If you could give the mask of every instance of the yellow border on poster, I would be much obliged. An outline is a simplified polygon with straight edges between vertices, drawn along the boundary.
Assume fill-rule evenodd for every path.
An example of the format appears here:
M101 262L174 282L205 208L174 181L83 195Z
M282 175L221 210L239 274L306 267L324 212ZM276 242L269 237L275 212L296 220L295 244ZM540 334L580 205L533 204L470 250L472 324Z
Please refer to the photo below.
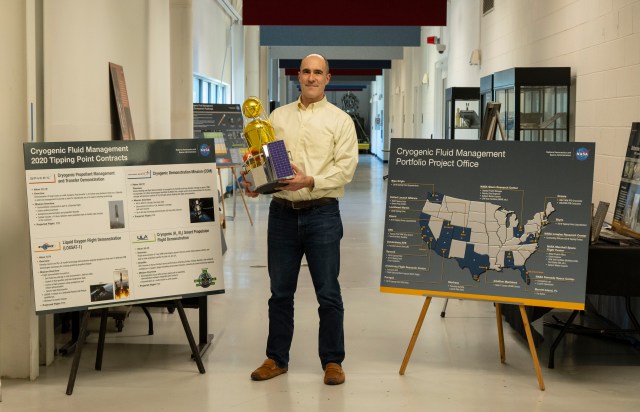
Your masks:
M538 306L562 309L579 310L584 310L584 303L570 302L564 302L545 300L519 298L515 298L500 296L482 295L463 293L447 292L427 290L408 289L389 287L380 287L380 292L387 293L403 294L423 296L429 296L451 298L476 300L532 306Z

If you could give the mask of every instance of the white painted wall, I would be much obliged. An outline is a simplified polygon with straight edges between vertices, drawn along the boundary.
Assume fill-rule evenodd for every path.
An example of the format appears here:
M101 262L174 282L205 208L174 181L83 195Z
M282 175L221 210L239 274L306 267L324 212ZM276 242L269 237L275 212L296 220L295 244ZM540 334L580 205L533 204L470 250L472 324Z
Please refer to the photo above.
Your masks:
M419 121L419 112L418 99L420 82L418 79L418 74L420 71L422 66L420 49L416 47L406 48L406 50L409 57L408 62L408 72L406 76L406 80L407 84L405 85L406 95L406 100L404 121L403 136L413 138L421 137L420 135L416 135L416 118L417 116Z
M443 42L447 45L448 61L447 87L479 87L480 71L480 66L473 66L468 63L472 51L480 47L480 26L481 0L452 0L449 5L447 15L448 30L444 30Z
M607 1L589 0L557 1L495 0L495 10L482 19L482 75L516 66L570 66L576 105L570 109L575 113L570 120L572 136L576 141L596 142L596 157L593 202L606 201L611 204L606 221L612 220L631 123L640 120L640 1Z
M167 0L151 1L147 2L148 36L147 54L148 68L146 78L146 89L148 113L147 118L148 139L166 139L171 138L171 85L170 81L171 75L171 51L166 45L170 44L172 35L169 24L171 13Z
M392 67L389 73L389 82L390 92L386 97L390 99L389 126L389 131L388 138L398 138L403 137L404 119L403 120L405 91L406 84L404 80L406 76L405 63L404 59L402 60L392 60Z
M192 0L170 0L170 20L169 25L171 34L170 41L170 64L171 72L170 76L171 128L171 138L193 138L193 52L191 47L193 40L192 15Z
M259 26L244 26L244 84L245 92L243 97L256 96L260 95L260 56L259 33Z
M0 376L34 379L38 374L38 324L32 305L30 262L26 197L22 148L22 144L28 140L30 113L29 109L27 68L29 60L27 49L27 2L23 0L3 0L0 15L0 49L2 53L2 62L0 66L0 78L5 79L0 84L0 138L2 142L0 153L0 209L3 215L2 235L0 239Z
M170 94L168 79L169 54L158 51L156 47L166 47L168 36L168 0L153 1L97 0L89 2L80 0L57 0L56 2L44 1L44 81L45 137L49 141L84 140L110 140L112 135L108 63L112 62L123 66L136 139L149 139L149 102L153 102L154 119L168 118L169 105L158 105L163 101L168 102ZM149 73L154 73L155 87L149 87Z
M421 59L424 63L421 69L422 75L420 82L427 80L422 89L423 96L421 110L421 115L424 119L421 129L422 130L421 137L426 138L442 138L437 131L437 108L440 100L436 98L436 92L438 83L442 83L443 80L436 69L436 64L441 64L447 60L448 52L439 55L434 45L427 44L427 37L432 36L441 36L443 31L440 28L426 27L421 28ZM426 72L427 78L423 78Z
M245 77L244 28L241 23L236 22L231 25L232 47L231 51L232 57L232 75L230 80L231 92L231 102L241 102L246 98L245 89Z

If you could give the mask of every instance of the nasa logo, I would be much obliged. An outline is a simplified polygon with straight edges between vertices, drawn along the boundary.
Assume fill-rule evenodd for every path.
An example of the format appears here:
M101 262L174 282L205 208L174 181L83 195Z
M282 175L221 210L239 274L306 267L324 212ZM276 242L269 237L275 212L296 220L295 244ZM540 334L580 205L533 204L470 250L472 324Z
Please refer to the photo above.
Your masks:
M199 148L200 154L205 157L210 155L211 153L211 149L209 145L207 144L201 144Z
M587 159L588 159L590 151L586 148L582 147L576 150L576 157L579 161L583 161Z

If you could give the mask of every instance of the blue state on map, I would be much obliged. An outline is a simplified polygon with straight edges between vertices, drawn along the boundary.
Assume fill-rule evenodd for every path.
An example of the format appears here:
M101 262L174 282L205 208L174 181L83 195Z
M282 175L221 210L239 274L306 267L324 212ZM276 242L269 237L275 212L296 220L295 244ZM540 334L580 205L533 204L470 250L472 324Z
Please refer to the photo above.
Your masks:
M524 282L530 285L530 278L525 263L538 249L538 241L543 228L549 223L548 218L555 210L551 202L547 202L544 210L537 213L522 226L515 212L506 210L501 206L487 202L465 200L434 192L429 192L419 220L422 239L426 244L428 249L445 258L455 259L462 269L468 269L475 281L480 281L480 275L490 270L501 271L506 267L519 271Z

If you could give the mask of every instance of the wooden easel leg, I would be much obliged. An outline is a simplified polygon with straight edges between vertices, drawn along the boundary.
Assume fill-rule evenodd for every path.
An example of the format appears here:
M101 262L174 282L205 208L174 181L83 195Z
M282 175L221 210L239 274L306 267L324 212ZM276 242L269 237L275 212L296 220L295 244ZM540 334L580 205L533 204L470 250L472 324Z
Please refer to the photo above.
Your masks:
M205 374L205 369L203 365L201 357L186 316L181 300L178 299L174 301L177 309L184 329L187 336L192 353L192 357L196 362L198 369L201 374Z
M74 356L70 373L66 393L68 395L72 395L74 387L78 369L83 347L86 340L88 322L90 315L87 309L83 314L80 328L78 338L76 345Z
M501 307L501 303L495 303L496 315L498 334L499 341L500 359L501 363L505 363L506 356L505 355L505 351L504 338L503 327Z
M544 391L545 389L537 354L533 341L530 326L524 305L519 305L520 311L522 318L530 350L534 366L538 380L540 390Z
M253 223L252 218L249 211L244 194L244 192L243 188L240 188L240 192L245 209L248 217L250 221L251 226L253 226ZM234 182L238 180L237 175L235 171L235 169L233 169Z
M433 297L427 296L424 303L416 325L411 339L403 360L399 373L400 375L404 375L407 366L413 349L416 341L419 334L430 303L432 298Z
M220 195L221 200L222 210L222 215L221 224L223 228L226 228L226 213L224 199L224 194L222 186L221 171L220 167L217 169L219 181L219 189L221 196Z

